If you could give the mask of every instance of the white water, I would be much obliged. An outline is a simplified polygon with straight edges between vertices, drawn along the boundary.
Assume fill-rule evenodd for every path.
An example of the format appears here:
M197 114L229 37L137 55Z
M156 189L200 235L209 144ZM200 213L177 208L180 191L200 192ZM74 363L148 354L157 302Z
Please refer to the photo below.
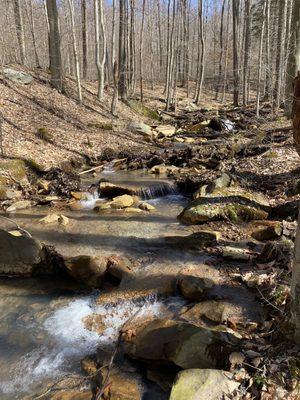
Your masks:
M47 334L47 343L39 348L23 356L10 373L10 379L0 383L0 391L7 394L28 391L32 385L36 385L41 381L48 378L57 378L63 376L80 364L80 360L85 356L95 352L98 346L112 346L117 339L120 327L132 316L138 312L136 318L142 319L151 316L158 317L162 315L166 307L172 309L183 306L183 301L176 298L170 298L166 303L153 297L147 298L140 302L126 301L120 304L103 306L95 304L95 295L71 301L68 305L57 310L45 320L43 328ZM84 323L84 318L96 314L102 316L105 327L102 335L87 329ZM37 326L31 325L28 329L34 330Z

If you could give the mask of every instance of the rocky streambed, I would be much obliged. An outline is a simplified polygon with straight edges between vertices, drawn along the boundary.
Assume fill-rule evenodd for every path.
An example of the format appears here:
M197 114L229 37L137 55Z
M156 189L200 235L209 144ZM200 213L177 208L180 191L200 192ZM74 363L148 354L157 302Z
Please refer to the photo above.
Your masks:
M1 399L93 399L99 397L114 400L168 399L175 400L200 398L221 399L225 395L231 399L270 398L285 398L296 391L298 350L292 345L287 318L282 317L288 311L290 268L298 198L296 185L289 185L290 180L279 173L267 184L267 177L247 170L252 165L269 165L267 145L254 142L248 130L239 143L237 132L213 119L208 123L202 115L192 118L190 124L183 120L181 128L165 130L160 125L157 137L162 149L140 154L115 154L109 151L88 167L79 169L75 162L62 168L32 176L23 173L22 162L9 164L8 173L2 183L2 214L0 236L0 307L1 311L0 334L0 383ZM275 150L284 156L285 144ZM278 376L285 376L279 385ZM188 145L191 135L193 146Z

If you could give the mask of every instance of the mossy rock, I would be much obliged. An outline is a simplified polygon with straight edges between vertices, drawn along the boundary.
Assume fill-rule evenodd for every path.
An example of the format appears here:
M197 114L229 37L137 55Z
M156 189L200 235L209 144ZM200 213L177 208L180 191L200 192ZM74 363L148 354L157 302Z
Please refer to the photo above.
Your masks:
M27 166L34 171L40 173L45 172L46 170L44 166L35 160L33 159L26 159L25 161Z
M27 181L26 171L26 167L24 161L19 159L16 159L12 160L0 160L0 184L5 185L10 183L13 181L22 182Z
M161 118L157 111L151 109L140 102L136 100L130 99L125 102L125 104L137 113L145 117L159 121L161 120Z
M39 127L41 128L38 128L36 135L38 138L44 141L49 143L53 143L53 137L52 133L49 132L47 128L43 127Z

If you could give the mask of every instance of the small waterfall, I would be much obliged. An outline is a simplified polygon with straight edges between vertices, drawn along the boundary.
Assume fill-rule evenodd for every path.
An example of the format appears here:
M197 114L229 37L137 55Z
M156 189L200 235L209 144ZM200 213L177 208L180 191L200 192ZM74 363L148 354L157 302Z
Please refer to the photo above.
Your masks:
M162 197L170 195L177 195L178 193L177 185L171 182L159 182L159 183L151 185L147 187L143 187L139 190L137 194L144 200L154 199L160 197Z
M82 205L84 209L93 209L95 206L96 201L100 200L99 199L99 195L97 190L93 191L95 192L89 194L88 198L85 200L81 200L80 202Z

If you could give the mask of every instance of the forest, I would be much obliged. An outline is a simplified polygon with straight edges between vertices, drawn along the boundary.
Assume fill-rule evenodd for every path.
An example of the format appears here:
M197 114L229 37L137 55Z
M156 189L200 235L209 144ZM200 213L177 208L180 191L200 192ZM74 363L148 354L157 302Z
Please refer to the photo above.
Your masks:
M298 216L300 194L300 0L0 0L0 400L300 400L300 220Z

